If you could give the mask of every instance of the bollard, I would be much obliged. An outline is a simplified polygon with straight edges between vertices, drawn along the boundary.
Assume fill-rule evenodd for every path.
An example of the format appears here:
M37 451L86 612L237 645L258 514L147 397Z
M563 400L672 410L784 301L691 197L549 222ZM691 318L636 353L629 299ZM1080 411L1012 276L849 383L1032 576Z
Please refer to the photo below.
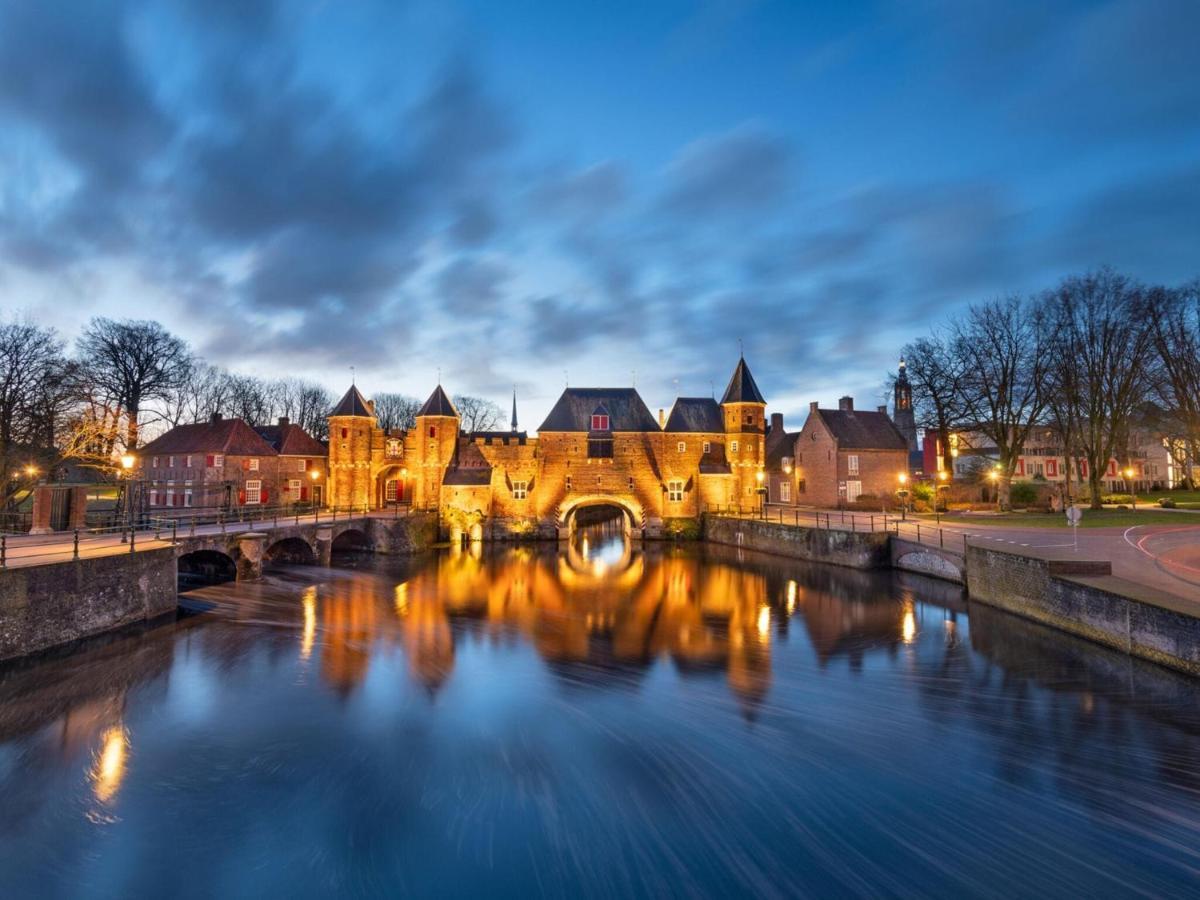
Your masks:
M872 514L870 517L870 531L873 533L875 530L875 518Z
M919 544L921 540L920 531L920 525L918 522L916 525L916 535L917 541Z
M277 511L273 516L273 528L278 529L278 516Z
M939 546L944 549L944 531L941 529L939 529Z
M73 558L78 561L79 558L79 531L77 527L73 532Z

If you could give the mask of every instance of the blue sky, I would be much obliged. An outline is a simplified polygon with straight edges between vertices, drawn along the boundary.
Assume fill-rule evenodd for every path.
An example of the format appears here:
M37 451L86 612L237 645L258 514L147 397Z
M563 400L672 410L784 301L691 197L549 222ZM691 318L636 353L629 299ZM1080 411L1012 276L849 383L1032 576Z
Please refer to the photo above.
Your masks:
M1075 271L1110 263L1149 281L1177 283L1200 275L1200 85L1191 41L1200 28L1200 3L1147 0L1057 4L970 2L840 3L700 2L578 3L324 2L38 3L16 0L0 6L0 301L6 311L26 311L72 337L91 314L158 318L215 362L265 376L301 373L341 393L354 364L363 390L429 394L440 368L447 389L505 400L516 383L525 425L536 426L564 384L637 385L652 407L724 387L741 341L767 398L796 425L808 402L850 393L873 405L902 344L959 306L1009 292L1038 290Z

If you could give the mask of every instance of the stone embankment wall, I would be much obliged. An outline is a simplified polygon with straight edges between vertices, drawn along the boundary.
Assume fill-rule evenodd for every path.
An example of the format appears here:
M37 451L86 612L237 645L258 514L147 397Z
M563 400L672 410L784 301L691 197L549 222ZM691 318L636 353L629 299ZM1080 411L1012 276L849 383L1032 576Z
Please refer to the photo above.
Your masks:
M1056 559L1025 547L1019 552L987 546L971 545L967 555L967 585L971 601L990 605L1194 675L1200 675L1200 620L1189 602L1111 575L1110 563Z
M420 553L429 549L438 541L438 518L435 512L415 512L407 516L393 519L385 518L372 518L367 520L366 534L376 553L387 555L406 555Z
M177 604L177 574L175 552L171 547L36 566L0 570L0 660L19 657L102 632L173 613Z
M889 535L883 532L867 533L802 527L759 520L705 516L703 524L703 538L714 543L727 544L808 561L827 563L859 569L885 568L890 567Z

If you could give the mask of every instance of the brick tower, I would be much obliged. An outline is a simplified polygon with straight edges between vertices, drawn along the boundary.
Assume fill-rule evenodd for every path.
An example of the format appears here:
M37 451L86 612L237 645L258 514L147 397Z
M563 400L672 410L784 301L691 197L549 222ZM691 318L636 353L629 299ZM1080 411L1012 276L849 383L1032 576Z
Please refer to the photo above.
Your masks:
M759 502L757 473L763 470L765 458L765 412L766 402L758 388L743 356L739 360L721 402L726 435L726 452L733 476L732 502L742 507L755 508Z
M905 362L903 358L899 362L899 370L894 390L894 403L893 422L897 428L906 439L910 453L917 451L917 430L912 400L912 389L907 374Z
M371 466L371 442L376 423L372 402L365 399L353 384L329 415L329 504L335 507L351 507L360 509L372 505Z
M446 469L454 459L459 431L460 417L449 398L439 384L418 412L415 421L415 453L416 471L410 471L414 490L413 506L428 509L437 508L440 502L442 480Z

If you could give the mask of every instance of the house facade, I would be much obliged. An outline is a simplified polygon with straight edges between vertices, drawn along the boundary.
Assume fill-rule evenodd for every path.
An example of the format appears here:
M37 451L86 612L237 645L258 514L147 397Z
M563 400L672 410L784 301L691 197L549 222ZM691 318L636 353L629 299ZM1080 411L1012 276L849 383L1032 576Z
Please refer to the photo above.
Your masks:
M809 414L793 445L791 493L797 504L831 507L854 502L864 495L890 499L900 487L899 476L908 473L909 441L897 428L883 406L872 412L855 410L852 397L842 397L837 409L823 409L815 402L811 404Z
M744 359L738 363L720 404L712 398L678 398L667 417L655 419L635 388L566 388L533 438L517 428L516 405L509 431L464 432L452 402L439 384L419 411L413 429L388 433L377 426L372 405L353 385L330 415L330 501L340 506L379 508L395 502L439 511L450 534L503 537L533 534L554 536L572 528L576 511L593 506L616 507L631 532L656 534L698 517L705 508L720 506L756 509L765 453L765 402Z
M305 460L306 470L319 472L319 478L324 479L324 458L314 453L325 448L310 438L305 442L291 434L292 425L283 429L287 448L314 452L309 455L283 457L261 434L240 419L226 419L216 413L208 422L176 426L139 450L137 477L142 482L149 511L167 515L175 511L212 511L272 505L286 505L301 502L302 492L289 490L299 471L300 460Z

